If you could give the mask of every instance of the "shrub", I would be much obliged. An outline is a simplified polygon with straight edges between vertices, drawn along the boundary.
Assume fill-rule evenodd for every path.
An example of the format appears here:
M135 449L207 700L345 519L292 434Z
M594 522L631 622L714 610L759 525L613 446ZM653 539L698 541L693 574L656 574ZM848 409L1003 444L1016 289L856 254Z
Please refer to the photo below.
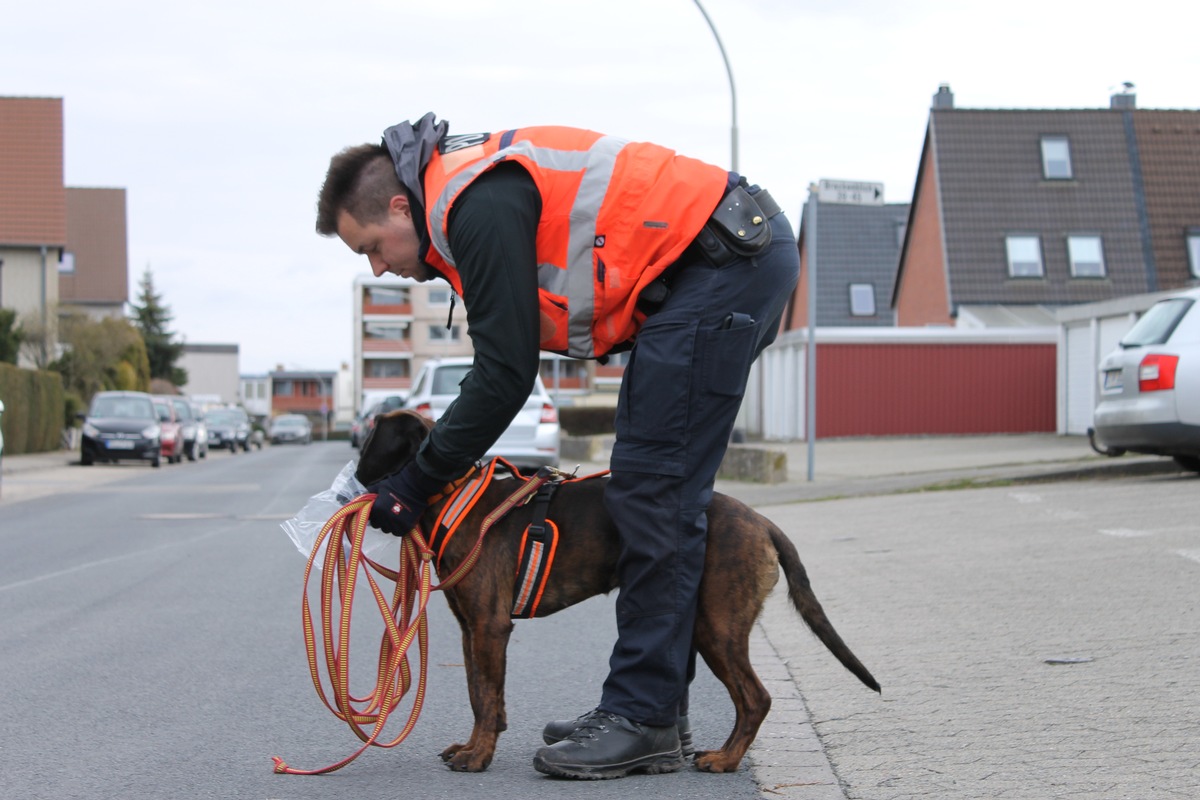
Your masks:
M565 433L574 436L582 436L614 433L615 428L615 407L575 407L559 408L560 425Z

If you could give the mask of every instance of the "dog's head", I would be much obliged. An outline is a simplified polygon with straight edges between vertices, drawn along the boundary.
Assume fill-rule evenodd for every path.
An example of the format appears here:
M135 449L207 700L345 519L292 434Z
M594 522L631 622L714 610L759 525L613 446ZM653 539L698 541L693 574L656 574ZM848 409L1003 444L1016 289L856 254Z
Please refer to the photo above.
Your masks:
M405 410L396 410L376 417L372 430L361 445L356 477L362 485L368 486L396 471L413 458L433 425L432 421L414 412Z

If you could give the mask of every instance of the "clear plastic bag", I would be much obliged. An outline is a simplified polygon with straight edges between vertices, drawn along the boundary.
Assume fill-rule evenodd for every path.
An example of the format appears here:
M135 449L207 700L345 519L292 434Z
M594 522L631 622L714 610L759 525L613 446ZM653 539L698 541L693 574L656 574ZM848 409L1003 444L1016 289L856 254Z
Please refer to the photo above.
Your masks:
M357 497L365 493L366 489L355 477L357 462L352 460L338 474L329 489L311 497L304 507L292 518L282 523L281 526L303 557L307 560L312 553L314 545L321 530L335 512ZM387 557L390 549L399 554L400 539L377 529L368 527L364 536L363 553L376 562ZM324 560L324 543L313 566L320 570Z

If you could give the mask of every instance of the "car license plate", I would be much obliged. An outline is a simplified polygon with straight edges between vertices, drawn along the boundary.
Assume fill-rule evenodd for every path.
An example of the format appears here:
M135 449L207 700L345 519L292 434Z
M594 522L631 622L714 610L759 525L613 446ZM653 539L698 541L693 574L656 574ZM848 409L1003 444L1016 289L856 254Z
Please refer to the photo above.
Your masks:
M1105 372L1103 385L1105 390L1112 390L1121 389L1123 384L1122 379L1122 370L1111 370Z
M134 442L125 440L111 440L107 442L107 448L113 450L132 450L134 447Z

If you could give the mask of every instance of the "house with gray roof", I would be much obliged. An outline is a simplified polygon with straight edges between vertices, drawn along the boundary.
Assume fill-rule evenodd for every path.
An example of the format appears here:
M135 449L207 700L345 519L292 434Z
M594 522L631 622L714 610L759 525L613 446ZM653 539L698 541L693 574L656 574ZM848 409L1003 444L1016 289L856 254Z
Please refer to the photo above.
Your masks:
M1139 110L1130 91L1112 96L1109 109L956 109L950 87L943 85L934 96L890 303L898 326L998 327L1054 324L1054 308L1188 286L1200 283L1200 110Z
M898 259L909 212L909 204L848 204L825 202L813 197L806 204L799 236L801 262L800 279L786 310L783 325L784 330L807 327L811 256L815 252L817 301L815 324L821 327L893 326L896 322L891 300ZM815 229L811 228L812 203L819 203Z

